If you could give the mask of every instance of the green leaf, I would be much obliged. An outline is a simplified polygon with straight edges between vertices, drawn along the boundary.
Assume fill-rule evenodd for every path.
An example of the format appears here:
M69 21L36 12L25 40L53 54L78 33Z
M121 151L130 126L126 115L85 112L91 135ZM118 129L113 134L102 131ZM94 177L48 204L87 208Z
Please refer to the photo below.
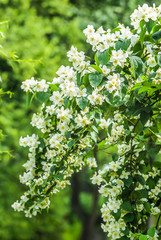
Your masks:
M129 228L127 226L126 228L123 232L126 236L129 235Z
M129 39L125 39L123 40L119 40L117 41L115 47L117 52L119 49L123 50L127 50L131 42L131 40Z
M99 122L101 118L101 114L99 112L95 112L95 116L94 114L96 122L98 123Z
M98 130L96 126L92 125L91 127L97 134L98 132Z
M155 182L151 177L149 178L148 178L146 182L147 184L148 185L150 186L148 187L152 188L150 189L155 188Z
M106 101L110 104L114 103L113 102L113 94L106 90L104 90L104 94L106 97Z
M121 214L121 210L120 209L115 213L113 213L113 215L116 221L118 221L120 218Z
M44 139L42 138L39 139L40 142L39 147L44 148L45 146Z
M122 236L124 237L119 238L119 240L129 240L131 239L126 236Z
M114 153L113 152L112 157L113 161L117 161L118 159L118 154Z
M122 85L121 89L122 99L123 99L126 95L128 88L128 86L123 84Z
M95 87L99 86L100 82L101 83L103 76L102 74L96 73L92 73L94 74L90 74L89 77L89 81L91 85L91 86L97 88Z
M43 188L46 186L47 180L48 179L44 179L43 184L42 183Z
M91 138L95 141L93 142L97 142L98 135L96 135L98 134L94 131L91 132Z
M139 120L135 128L135 132L136 134L140 134L141 133L143 129L143 125L140 120Z
M55 84L50 84L50 87L51 91L59 91L59 89L57 85Z
M145 48L143 48L140 40L137 40L135 45L131 48L131 52L132 51L138 55L139 56L141 56L143 52L143 49Z
M143 72L144 66L144 64L141 58L137 56L130 56L129 58L131 63L133 75L135 79L139 77Z
M113 123L111 123L108 128L108 132L110 136L111 135L112 127Z
M59 181L62 181L64 177L64 174L60 174L59 177Z
M53 173L54 169L55 171L56 165L53 165L50 169L50 172Z
M114 97L113 98L113 105L116 106L120 106L124 104L124 101L121 100L120 96L116 96Z
M139 89L135 89L134 91L134 95L136 99L140 102L142 102L143 98L145 97L146 93L145 91L141 93L138 94ZM141 109L141 111L142 111L142 110Z
M156 41L158 41L161 37L161 31L159 31L155 33L152 35L152 38Z
M96 53L94 58L95 60L96 65L99 66L99 62L97 57L97 53Z
M141 32L140 35L140 39L141 45L143 48L143 43L146 33L146 27L144 27Z
M151 87L148 86L143 86L145 87L141 87L138 92L138 94L139 94L146 91Z
M150 203L146 202L144 202L144 206L147 212L150 213L151 211L151 207Z
M143 85L140 83L136 83L132 88L132 90L134 90L139 88Z
M37 92L36 95L37 98L40 103L44 103L45 102L49 99L50 95L48 93L42 92Z
M146 189L142 189L137 191L136 190L136 195L140 198L148 198L148 191Z
M142 30L145 24L145 20L143 19L142 19L139 24L141 29Z
M123 181L126 187L127 185L128 189L131 185L133 181L132 177L130 176L129 175L128 179L123 179Z
M69 148L70 150L75 143L75 140L74 139L72 140L67 144Z
M85 74L83 78L83 82L86 87L89 85L89 74Z
M44 197L40 197L38 203L39 204L46 198Z
M154 77L155 79L156 73L155 72L150 74L149 74L148 78L150 82L151 82Z
M138 182L142 185L145 185L145 180L141 175L137 174L136 173L135 177Z
M71 132L69 131L65 133L66 139L68 140L71 136Z
M87 106L88 105L88 101L87 97L81 97L76 99L77 103L80 108L80 109L84 110Z
M142 111L140 115L140 120L143 126L145 125L150 118L150 113L148 113L144 111Z
M122 209L128 211L126 212L131 212L132 210L131 204L128 202L127 201L123 202L123 204L121 206Z
M154 147L153 148L151 147L149 151L149 154L151 158L155 159L156 156L160 150L160 146L158 146Z
M147 26L148 33L150 33L155 23L156 22L150 19L147 23L146 21L146 28Z
M69 99L70 98L66 97L64 99L64 105L66 109L70 103Z
M99 64L104 65L106 65L110 58L110 50L108 49L102 52L98 51L97 54L97 58L99 62Z
M157 32L161 29L161 25L154 25L154 27L152 29L152 33L156 33Z
M81 73L77 73L77 85L79 88L82 84Z
M145 235L141 235L139 238L139 240L147 240L147 236Z
M142 102L142 99L145 97L146 93L145 91L140 93L141 94L138 94L139 90L140 89L135 89L134 91L134 95L136 99L140 102Z
M115 32L120 31L121 28L119 27L115 27L117 28L111 29L110 33L114 33Z
M91 67L100 73L102 73L102 71L100 67L96 65L91 65L88 67Z
M87 91L88 94L92 94L93 89L92 89L91 85L89 85L86 87Z
M129 214L126 214L123 218L126 223L128 222L132 222L134 219L134 215L131 213L127 213Z
M161 66L161 54L158 54L157 57L157 61L159 66Z

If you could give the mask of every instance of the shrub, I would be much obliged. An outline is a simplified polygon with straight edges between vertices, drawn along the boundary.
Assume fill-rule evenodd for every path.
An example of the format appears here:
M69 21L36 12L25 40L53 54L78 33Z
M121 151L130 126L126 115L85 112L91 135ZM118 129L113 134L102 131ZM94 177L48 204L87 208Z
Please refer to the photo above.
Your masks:
M160 162L156 162L156 157L160 155L161 141L160 131L161 125L160 117L161 113L161 54L160 50L161 26L161 7L149 7L145 4L133 12L131 16L131 22L133 29L120 24L115 29L106 31L101 27L96 30L90 24L84 31L88 43L92 45L92 49L95 54L93 59L86 56L84 52L79 52L73 46L67 54L72 66L62 66L57 70L57 75L50 84L43 79L39 81L33 78L22 82L22 88L27 94L29 99L36 97L42 104L41 111L34 115L30 124L40 130L40 135L34 134L20 139L20 146L29 147L28 161L23 165L26 171L20 178L20 182L26 184L30 190L25 192L20 201L16 201L12 206L16 210L25 212L26 217L32 217L42 210L49 207L51 196L71 183L70 178L73 173L81 170L86 163L94 172L92 183L98 185L100 194L105 197L101 210L103 221L102 227L109 238L122 240L135 239L159 239L160 200L161 194ZM97 152L103 147L116 146L117 150L112 156L112 161L98 170ZM147 229L147 220L152 215L158 216L156 226Z

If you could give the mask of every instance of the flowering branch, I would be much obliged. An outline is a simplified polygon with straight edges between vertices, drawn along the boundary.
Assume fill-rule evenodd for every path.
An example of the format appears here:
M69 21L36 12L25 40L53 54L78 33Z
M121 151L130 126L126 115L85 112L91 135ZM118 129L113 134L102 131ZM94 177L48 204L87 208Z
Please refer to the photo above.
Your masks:
M22 83L22 89L28 93L32 93L42 104L40 112L33 115L31 125L39 129L41 133L40 136L34 134L20 139L20 146L29 147L28 161L24 164L25 172L20 178L20 182L27 185L29 190L25 192L20 201L16 201L12 206L16 210L25 212L26 217L34 216L43 209L49 208L51 196L70 184L70 179L73 174L80 171L85 164L93 170L92 183L96 185L100 194L105 199L101 209L103 221L101 227L110 239L129 240L133 239L146 240L159 240L158 226L159 220L156 227L146 228L148 218L152 215L157 215L161 213L160 206L161 189L160 164L155 164L155 159L161 152L160 116L161 112L157 105L161 100L161 55L157 45L161 37L160 31L161 7L150 7L145 4L138 7L131 16L131 22L133 29L120 24L116 29L104 31L103 26L96 30L90 25L83 31L94 52L94 61L86 56L84 52L79 52L73 45L67 55L73 67L61 66L57 72L57 76L50 84L44 80L38 81L33 78ZM112 155L112 159L103 166L97 157L97 151L106 147L117 149ZM149 147L150 138L154 143ZM104 135L100 138L102 131ZM151 165L149 159L153 160Z

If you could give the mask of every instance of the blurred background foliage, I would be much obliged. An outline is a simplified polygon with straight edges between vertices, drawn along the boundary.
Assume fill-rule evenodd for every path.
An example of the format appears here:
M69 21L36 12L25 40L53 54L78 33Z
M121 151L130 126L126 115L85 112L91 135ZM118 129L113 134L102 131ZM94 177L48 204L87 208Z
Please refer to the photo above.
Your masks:
M0 155L0 239L7 240L105 240L106 238L101 229L100 225L101 221L99 211L102 199L98 199L98 192L96 187L91 185L88 180L91 175L90 171L85 168L80 174L75 174L72 179L71 187L54 196L49 212L38 216L33 219L26 219L23 214L14 212L11 207L11 204L18 199L21 194L25 189L23 185L19 183L18 175L23 172L22 164L27 160L27 151L19 146L19 137L32 134L35 130L30 127L30 122L33 112L38 111L39 105L37 101L28 106L26 104L26 98L20 87L23 80L33 77L37 79L45 79L51 81L55 75L56 71L60 65L68 65L66 53L73 44L79 49L84 51L90 56L90 46L85 43L85 38L82 31L88 24L92 24L97 28L102 25L106 29L116 27L119 22L129 25L129 17L138 4L148 3L150 6L154 3L159 4L159 0L152 1L122 0L87 0L1 0L0 3L0 21L9 21L5 26L5 39L0 41L3 47L3 53L0 51L0 74L2 81L0 85L5 91L13 91L12 99L7 96L3 96L3 102L0 102L0 129L3 129L4 136L0 147L0 151L9 151L13 156L6 154ZM100 151L99 156L100 162L105 162L105 159L110 160L110 154Z

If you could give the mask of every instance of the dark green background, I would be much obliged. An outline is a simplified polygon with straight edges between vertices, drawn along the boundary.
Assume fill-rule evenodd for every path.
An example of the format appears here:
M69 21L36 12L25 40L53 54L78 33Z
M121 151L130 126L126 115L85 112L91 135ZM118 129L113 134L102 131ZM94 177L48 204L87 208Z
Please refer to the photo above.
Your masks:
M23 213L15 213L10 205L19 198L25 189L23 185L19 183L18 176L23 173L23 169L22 165L27 159L27 150L19 146L19 140L20 136L25 136L34 132L29 123L33 112L38 111L39 107L39 103L35 101L29 106L26 105L26 97L20 88L22 81L33 76L37 79L45 79L51 82L59 65L65 65L69 64L67 60L66 53L73 44L74 46L90 55L91 48L87 43L82 31L88 24L92 24L97 28L102 25L106 29L116 27L119 22L129 25L130 21L130 15L139 3L142 5L145 1L129 0L87 0L11 0L0 0L0 21L9 21L7 25L0 26L5 28L5 34L6 38L0 44L4 45L4 50L10 57L10 53L18 55L21 61L17 62L11 61L1 55L0 62L0 75L2 79L1 87L5 90L9 90L14 93L12 98L4 97L4 101L0 103L0 129L3 129L5 136L1 145L1 150L9 151L14 157L12 158L6 154L1 155L0 166L0 240L105 240L106 238L100 226L101 221L99 209L102 199L97 199L97 191L96 187L92 186L88 180L91 174L86 168L79 174L75 175L72 179L72 186L54 196L52 202L50 210L32 219L26 219ZM107 154L99 153L100 164L105 161ZM145 2L151 5L151 0ZM157 4L161 1L152 1Z

